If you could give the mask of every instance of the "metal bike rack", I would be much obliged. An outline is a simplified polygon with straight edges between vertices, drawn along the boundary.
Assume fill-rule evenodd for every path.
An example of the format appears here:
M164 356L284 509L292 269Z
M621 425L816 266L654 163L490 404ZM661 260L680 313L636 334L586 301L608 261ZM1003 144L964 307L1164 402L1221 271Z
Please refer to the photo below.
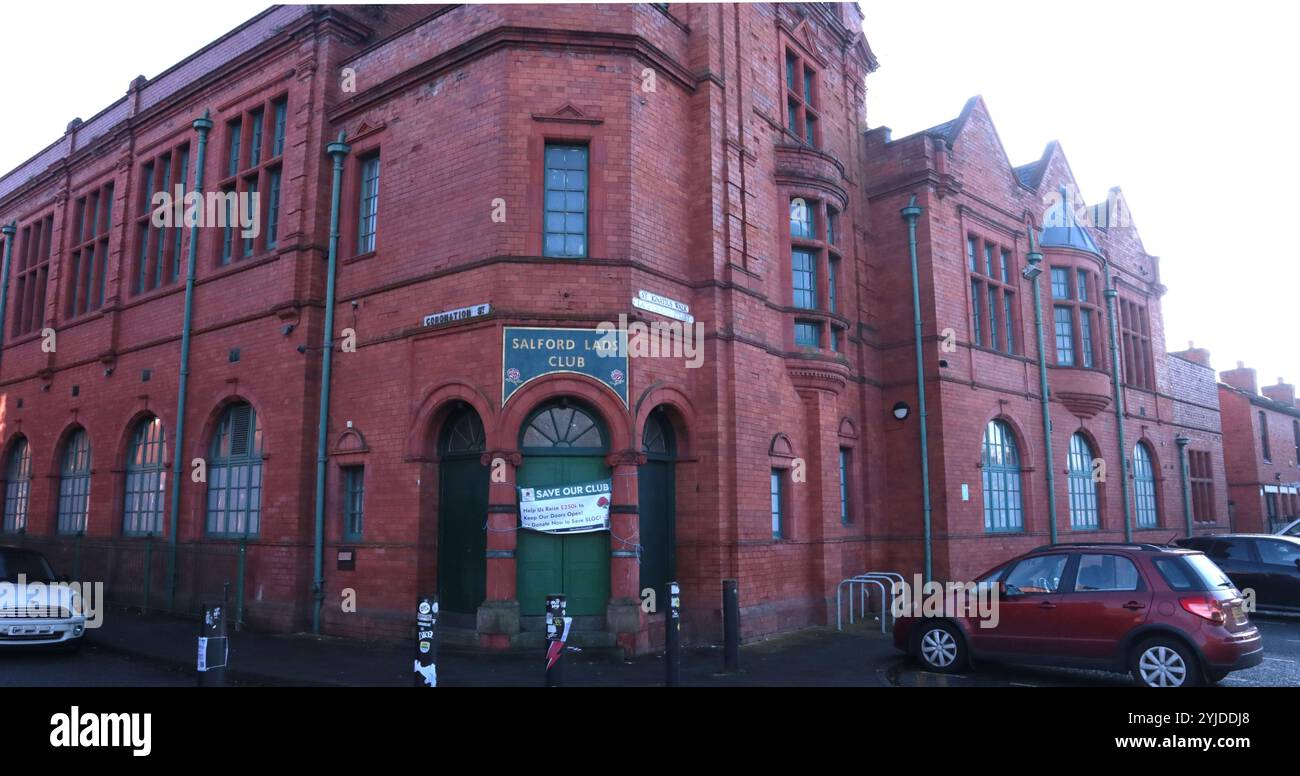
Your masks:
M888 614L894 595L894 584L904 582L904 577L897 572L887 571L883 572L867 572L841 581L837 587L837 630L842 630L843 600L844 589L847 585L849 594L849 623L854 624L854 588L857 587L861 602L860 609L863 619L866 617L869 594L867 585L873 585L881 591L881 632L885 633Z

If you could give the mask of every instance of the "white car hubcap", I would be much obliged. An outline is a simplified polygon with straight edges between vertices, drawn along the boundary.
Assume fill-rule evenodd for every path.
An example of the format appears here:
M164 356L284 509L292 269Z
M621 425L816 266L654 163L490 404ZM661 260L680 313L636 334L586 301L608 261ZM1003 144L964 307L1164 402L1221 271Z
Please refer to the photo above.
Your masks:
M921 644L921 654L926 663L935 667L942 668L950 666L955 660L957 653L957 645L954 638L948 631L937 628L929 631L923 636Z
M1139 672L1144 683L1149 686L1162 687L1177 687L1183 684L1187 675L1187 667L1182 657L1176 650L1163 646L1153 646L1142 654L1139 661Z

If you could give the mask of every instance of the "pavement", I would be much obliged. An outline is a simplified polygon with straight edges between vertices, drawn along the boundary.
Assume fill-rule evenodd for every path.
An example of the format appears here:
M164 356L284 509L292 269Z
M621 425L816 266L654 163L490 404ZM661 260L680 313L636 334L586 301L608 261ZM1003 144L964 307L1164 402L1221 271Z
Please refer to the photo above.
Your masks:
M681 686L887 686L886 670L898 657L889 636L881 633L876 629L859 625L839 633L832 628L812 628L741 647L741 671L723 674L723 650L710 647L683 649L680 665ZM286 635L241 631L231 633L227 678L231 684L271 686L411 686L415 645L372 642L307 635ZM197 621L170 616L115 609L106 611L103 626L86 632L90 654L115 655L195 678ZM443 648L437 661L440 687L542 686L545 657L541 651L490 652ZM663 686L665 673L661 655L626 660L602 651L567 654L563 671L565 686ZM0 661L0 685L8 664Z

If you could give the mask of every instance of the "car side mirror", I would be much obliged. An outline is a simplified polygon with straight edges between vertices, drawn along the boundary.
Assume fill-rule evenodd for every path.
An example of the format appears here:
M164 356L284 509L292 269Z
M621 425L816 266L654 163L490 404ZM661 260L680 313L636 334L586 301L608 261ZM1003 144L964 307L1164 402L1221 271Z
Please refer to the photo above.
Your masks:
M998 594L1000 599L1005 599L1010 595L1008 591L1007 586L1005 581L998 581Z

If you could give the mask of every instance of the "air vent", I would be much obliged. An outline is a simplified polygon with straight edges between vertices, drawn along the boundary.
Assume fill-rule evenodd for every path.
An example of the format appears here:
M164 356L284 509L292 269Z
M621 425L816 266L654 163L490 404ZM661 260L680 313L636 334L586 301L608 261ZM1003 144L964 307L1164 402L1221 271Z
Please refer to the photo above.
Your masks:
M151 379L151 369L144 369L141 373L141 382L149 382Z
M230 414L231 420L231 457L244 456L248 455L251 432L251 407L245 404L233 407Z
M229 351L229 363L236 363L240 361L241 355L239 348L234 348Z

